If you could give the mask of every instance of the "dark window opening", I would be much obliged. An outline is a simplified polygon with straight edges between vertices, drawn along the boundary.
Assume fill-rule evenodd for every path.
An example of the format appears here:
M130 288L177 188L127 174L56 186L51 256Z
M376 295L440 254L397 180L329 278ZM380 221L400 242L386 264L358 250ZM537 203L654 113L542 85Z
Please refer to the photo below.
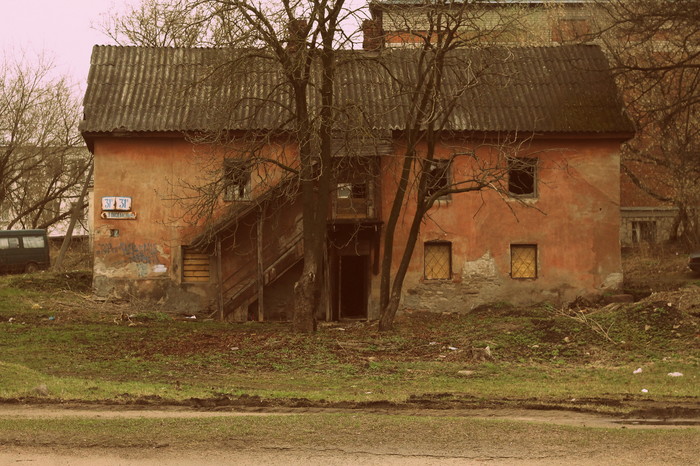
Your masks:
M425 168L427 177L426 184L426 198L442 193L439 198L443 198L447 196L446 190L449 188L450 182L449 172L450 162L449 160L430 160L425 162Z
M338 183L337 196L340 199L365 199L367 196L367 188L366 184L362 183Z
M224 199L228 201L245 200L249 200L250 182L250 168L245 160L235 159L224 159Z
M508 161L508 190L510 194L515 196L532 197L536 196L536 175L537 159L527 158L513 158Z
M424 277L428 280L447 280L451 279L451 242L426 242L424 245Z
M639 244L644 242L649 243L655 243L656 241L657 226L655 221L633 221L632 224L632 240L634 244Z

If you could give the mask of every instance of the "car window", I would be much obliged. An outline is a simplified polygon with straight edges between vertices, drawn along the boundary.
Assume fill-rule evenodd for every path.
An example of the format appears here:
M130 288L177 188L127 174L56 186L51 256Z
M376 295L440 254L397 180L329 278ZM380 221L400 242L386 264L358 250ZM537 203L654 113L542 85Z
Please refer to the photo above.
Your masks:
M23 244L24 248L44 248L45 246L44 237L40 236L28 236L23 238Z
M11 237L9 238L0 238L0 249L12 249L19 248L19 239L17 238Z

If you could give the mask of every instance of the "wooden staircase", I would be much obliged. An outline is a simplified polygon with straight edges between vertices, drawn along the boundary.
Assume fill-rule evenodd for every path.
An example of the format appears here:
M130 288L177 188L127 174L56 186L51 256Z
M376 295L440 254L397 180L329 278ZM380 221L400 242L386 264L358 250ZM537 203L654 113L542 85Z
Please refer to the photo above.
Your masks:
M224 319L238 308L246 308L258 299L258 267L256 258L252 258L234 272L222 280L223 314ZM299 230L286 244L281 250L279 254L267 263L263 264L263 287L273 283L287 272L303 258L304 251L303 242L303 231ZM262 318L261 313L258 318Z

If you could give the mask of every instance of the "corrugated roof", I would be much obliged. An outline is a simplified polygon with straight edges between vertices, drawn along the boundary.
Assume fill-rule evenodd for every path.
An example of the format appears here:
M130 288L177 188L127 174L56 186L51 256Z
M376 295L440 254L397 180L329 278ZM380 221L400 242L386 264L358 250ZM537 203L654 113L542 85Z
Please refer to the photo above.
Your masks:
M260 50L95 46L84 104L84 118L80 127L83 132L137 131L189 131L221 129L237 130L290 128L291 90L278 67ZM461 49L450 52L447 57L441 95L434 103L437 117L447 116L447 129L463 131L590 132L631 132L629 120L624 116L606 59L598 47L589 45L568 45L552 47L496 48L475 50ZM404 129L415 96L411 93L419 73L419 49L388 49L381 52L343 51L338 53L335 104L342 127L362 125L376 130ZM311 104L321 101L313 91L309 97Z

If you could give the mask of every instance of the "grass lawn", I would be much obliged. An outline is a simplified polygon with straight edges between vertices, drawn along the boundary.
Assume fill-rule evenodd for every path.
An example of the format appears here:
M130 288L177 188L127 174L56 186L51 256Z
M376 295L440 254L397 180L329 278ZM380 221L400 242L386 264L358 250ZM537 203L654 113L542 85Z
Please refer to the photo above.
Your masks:
M89 273L45 274L0 277L0 398L99 401L120 403L136 401L169 402L197 399L245 398L252 403L273 404L393 402L408 403L431 399L447 406L458 401L572 404L604 410L625 409L614 404L618 400L692 400L700 395L698 326L700 319L697 309L655 300L579 310L558 309L546 305L530 308L516 308L506 305L486 306L464 315L417 312L401 314L394 331L380 334L372 322L324 324L314 335L295 335L285 323L249 323L241 324L176 320L159 308L94 301L89 294ZM495 361L477 361L471 349L488 346L492 349ZM671 372L684 373L680 378L666 375Z

